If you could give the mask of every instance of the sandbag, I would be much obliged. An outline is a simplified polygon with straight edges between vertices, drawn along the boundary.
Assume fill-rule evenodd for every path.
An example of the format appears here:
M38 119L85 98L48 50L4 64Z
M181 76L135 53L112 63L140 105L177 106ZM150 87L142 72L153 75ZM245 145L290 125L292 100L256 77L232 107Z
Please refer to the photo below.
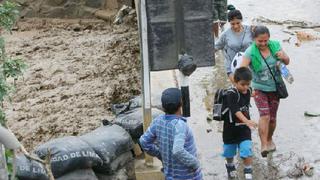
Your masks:
M120 115L114 120L114 123L119 125L128 131L132 138L135 139L139 139L140 137L143 133L143 112L142 108L137 108ZM153 119L162 114L164 114L163 112L157 109L153 108L152 111L152 119Z
M95 174L93 170L91 169L80 169L73 171L64 175L57 179L55 180L98 180L98 179Z
M197 66L196 62L194 61L192 56L185 54L183 55L179 58L178 64L178 68L185 76L189 76L196 70Z
M114 174L115 172L123 167L129 162L133 160L133 155L131 151L127 152L126 152L117 157L117 158L110 163L110 172L109 170L108 174Z
M20 180L49 180L49 178L45 169L44 165L36 161L32 160L30 160L22 154L20 154L16 156L16 177Z
M102 164L102 160L100 158L90 146L84 141L77 137L69 136L70 137L65 137L52 140L44 144L43 144L36 148L35 153L43 160L47 155L49 150L51 154L51 163L52 173L56 179L64 174L72 171L78 169L92 168L94 166Z
M127 162L124 167L122 167L115 172L111 175L102 174L98 173L96 173L96 177L97 176L99 180L134 180L136 179L135 175L135 171L134 160Z
M103 164L101 166L97 166L93 168L95 172L100 172L105 174L109 174L112 172L111 163L120 155L133 149L133 142L130 136L123 128L119 126L114 124L104 126L100 127L93 131L80 137L80 138L86 142L92 147L102 160Z
M124 103L114 104L111 106L111 110L115 115L119 115L124 113L126 112L142 106L142 100L141 96L137 96L129 100L129 102Z

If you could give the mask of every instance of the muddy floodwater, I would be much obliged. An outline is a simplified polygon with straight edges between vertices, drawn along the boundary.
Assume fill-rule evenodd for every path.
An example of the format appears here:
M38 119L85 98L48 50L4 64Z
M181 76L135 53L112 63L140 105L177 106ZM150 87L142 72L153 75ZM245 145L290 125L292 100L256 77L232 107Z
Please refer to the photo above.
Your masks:
M320 7L320 1L304 0L266 0L258 1L250 0L234 1L228 1L243 13L245 23L250 25L255 18L272 20L278 23L264 21L259 23L269 26L271 33L271 38L279 40L283 48L291 58L291 62L288 67L293 75L295 80L293 84L286 84L290 95L287 99L281 101L278 113L277 126L274 136L274 140L278 150L272 154L267 158L262 158L260 154L260 142L257 129L252 134L254 145L254 175L255 179L289 179L289 173L295 167L305 164L313 167L313 174L310 178L304 174L299 179L320 179L320 117L314 117L312 118L303 116L305 111L320 113L320 28L307 28L297 27L288 29L287 27L291 25L296 25L305 22L315 25L320 25L320 17L318 11ZM189 124L192 128L195 136L205 179L209 180L214 179L227 179L226 172L224 166L224 160L221 156L222 150L222 135L221 131L222 125L216 122L207 121L207 116L211 113L212 109L213 94L218 87L227 87L229 84L226 79L223 66L223 56L218 51L216 67L199 68L190 78L191 110L191 116L189 119ZM175 73L178 78L178 72L169 71L152 73L152 87L153 97L158 96L163 89L175 85L174 80ZM259 117L252 98L251 118L257 122ZM298 23L296 24L280 23L287 20ZM238 168L238 172L241 180L242 168ZM237 163L238 167L242 167L241 163ZM296 36L301 33L303 37Z

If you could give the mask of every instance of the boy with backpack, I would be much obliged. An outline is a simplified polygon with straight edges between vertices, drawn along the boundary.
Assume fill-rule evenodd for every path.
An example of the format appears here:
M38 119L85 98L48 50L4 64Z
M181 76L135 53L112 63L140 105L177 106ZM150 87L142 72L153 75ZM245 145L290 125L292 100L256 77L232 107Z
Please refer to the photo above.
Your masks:
M244 164L244 174L246 180L252 179L252 152L251 129L256 128L257 124L253 121L250 120L249 111L251 92L250 85L252 78L251 70L246 67L241 67L235 70L234 77L234 87L224 90L222 108L219 110L224 111L221 117L224 121L223 132L223 155L226 159L226 167L229 179L236 178L236 168L233 162L234 157L239 149L240 156L243 160Z

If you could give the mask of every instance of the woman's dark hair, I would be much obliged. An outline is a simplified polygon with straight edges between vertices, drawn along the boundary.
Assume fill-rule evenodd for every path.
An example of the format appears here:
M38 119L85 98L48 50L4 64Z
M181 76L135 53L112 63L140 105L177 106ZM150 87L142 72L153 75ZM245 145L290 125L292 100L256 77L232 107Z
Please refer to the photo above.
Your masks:
M250 69L246 67L241 67L237 69L236 70L234 74L234 81L237 82L241 81L242 80L247 81L251 81L252 79L252 73Z
M269 29L265 26L256 26L253 31L253 37L255 38L259 36L260 35L264 34L268 34L268 35L270 38L270 34Z
M233 21L231 20L237 19L242 20L243 19L242 15L240 11L235 9L236 10L232 10L228 12L228 22Z
M231 4L227 5L227 10L231 11L232 10L236 10L235 6Z

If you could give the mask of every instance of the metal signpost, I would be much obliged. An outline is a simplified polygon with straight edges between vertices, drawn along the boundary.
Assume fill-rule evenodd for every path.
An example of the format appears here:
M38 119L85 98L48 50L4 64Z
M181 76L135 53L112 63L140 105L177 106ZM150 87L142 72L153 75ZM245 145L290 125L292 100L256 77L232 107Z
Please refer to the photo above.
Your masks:
M148 0L136 0L136 6L137 10L140 35L140 44L142 68L143 109L144 127L144 131L148 128L151 122L151 99L150 76L150 71L170 70L178 68L178 62L182 56L187 54L192 56L197 67L214 66L214 59L213 38L211 34L212 24L212 1L206 0ZM189 117L190 115L189 89L188 84L188 75L181 73L181 88L183 96L183 109L184 116ZM151 156L146 156L146 165L152 166L153 162Z

